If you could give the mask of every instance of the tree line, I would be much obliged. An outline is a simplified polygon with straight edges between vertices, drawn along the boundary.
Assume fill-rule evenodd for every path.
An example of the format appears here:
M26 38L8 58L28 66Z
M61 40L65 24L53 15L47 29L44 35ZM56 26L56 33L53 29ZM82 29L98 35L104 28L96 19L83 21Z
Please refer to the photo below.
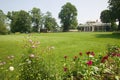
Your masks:
M6 17L2 18L8 21L3 21L4 25L6 22L10 23L10 31L14 33L17 32L25 33L28 32L40 32L40 29L43 27L50 31L51 29L51 31L56 27L58 26L55 18L53 18L51 13L50 12L46 12L44 15L39 8L34 8L30 11L26 12L25 10L15 11L10 12L10 10L7 14L6 16L3 12L2 13L2 9L1 12L3 15L1 15L0 13L0 16L2 16L4 15L5 16Z
M0 33L3 34L7 32L6 25L6 23L9 23L10 28L10 32L14 33L17 32L24 33L28 32L26 33L33 32L40 32L42 28L43 29L46 29L48 31L52 31L52 32L56 30L59 27L57 23L55 18L53 18L51 12L49 12L49 11L43 14L39 8L34 7L32 10L28 11L28 12L24 10L16 11L12 11L10 12L9 10L7 14L3 14L5 13L1 10L0 11ZM66 3L63 7L62 5L62 10L60 12L58 17L61 19L62 27L63 27L63 31L68 31L70 27L71 28L76 28L77 26L77 10L75 6L68 2L69 3Z
M17 32L25 33L28 32L40 32L42 28L46 29L48 31L53 31L57 29L58 27L58 25L55 18L53 18L51 12L47 11L44 15L39 8L34 7L32 10L28 11L28 12L24 10L16 11L11 11L13 12L7 11L9 12L5 15L3 11L1 9L0 12L0 34L5 34L7 32L6 25L8 21L10 24L10 32L14 33ZM59 12L58 16L61 21L60 20L61 26L61 27L64 32L69 31L69 29L77 29L78 24L77 15L77 10L75 6L69 2L66 3L66 4L61 7L61 11ZM110 9L102 11L100 17L101 21L104 23L110 23L112 24L112 28L114 28L111 30L120 30L120 1L118 0L109 0L108 2L109 6L107 7ZM119 23L118 28L117 25L115 23L117 19Z

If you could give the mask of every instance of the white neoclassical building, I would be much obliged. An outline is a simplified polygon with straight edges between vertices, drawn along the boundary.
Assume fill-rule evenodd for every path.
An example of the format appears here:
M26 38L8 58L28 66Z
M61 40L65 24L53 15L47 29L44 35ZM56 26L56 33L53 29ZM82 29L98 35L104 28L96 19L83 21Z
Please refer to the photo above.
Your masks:
M89 21L84 24L80 24L78 27L80 31L88 32L101 31L108 31L111 25L110 23L104 23L96 21Z

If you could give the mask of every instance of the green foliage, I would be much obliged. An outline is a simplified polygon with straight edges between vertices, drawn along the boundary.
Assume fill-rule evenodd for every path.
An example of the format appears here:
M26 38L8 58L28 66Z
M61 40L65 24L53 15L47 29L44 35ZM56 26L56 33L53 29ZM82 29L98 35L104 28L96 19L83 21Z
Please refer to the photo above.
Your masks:
M109 2L109 9L111 10L112 14L115 19L118 19L119 23L118 30L120 30L120 0L109 0L108 4Z
M29 14L30 13L25 12L27 11L22 10L21 11L11 12L13 13L8 12L8 16L10 20L11 18L11 31L15 33L15 32L19 32L23 33L27 32L31 32L31 18Z
M37 51L36 50L39 44L39 42L37 41L33 41L29 36L27 40L25 40L26 44L25 43L24 47L26 50L26 52L24 52L25 54L24 53L21 59L21 63L20 61L19 66L20 64L19 69L20 73L19 78L19 80L29 80L27 79L32 80L43 80L47 78L48 76L47 77L48 72L46 72L47 69L46 68L42 57L38 55Z
M7 34L8 30L7 30L5 22L6 18L6 17L2 10L0 10L0 34Z
M8 30L6 28L5 23L4 25L1 21L0 24L0 34L7 34L8 32Z
M109 10L103 10L101 13L100 18L103 23L110 23L111 21L111 11Z
M63 31L69 31L70 28L75 28L77 25L77 10L75 6L68 2L69 3L67 3L63 6L62 7L62 8L59 14L59 18L61 19L62 27L63 27Z
M115 22L111 22L111 30L113 31L117 31L118 27L118 26Z
M38 32L38 31L41 26L42 22L41 23L42 19L42 14L40 9L39 8L35 8L35 6L31 11L32 22L33 26L33 30L34 32Z
M120 53L120 46L118 45L108 45L107 50L108 48L108 55L112 55L114 53Z
M44 17L44 24L45 28L49 31L51 31L55 30L56 26L57 28L57 23L55 19L56 18L53 18L50 12L47 12L45 16Z

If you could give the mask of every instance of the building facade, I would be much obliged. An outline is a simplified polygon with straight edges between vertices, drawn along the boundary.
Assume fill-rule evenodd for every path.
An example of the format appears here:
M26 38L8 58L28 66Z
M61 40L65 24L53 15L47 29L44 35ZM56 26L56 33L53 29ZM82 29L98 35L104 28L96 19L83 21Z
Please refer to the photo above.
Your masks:
M84 24L80 24L78 27L79 31L90 32L101 31L105 31L103 32L108 31L109 31L109 30L111 26L111 24L109 23L105 23L92 21L89 21Z

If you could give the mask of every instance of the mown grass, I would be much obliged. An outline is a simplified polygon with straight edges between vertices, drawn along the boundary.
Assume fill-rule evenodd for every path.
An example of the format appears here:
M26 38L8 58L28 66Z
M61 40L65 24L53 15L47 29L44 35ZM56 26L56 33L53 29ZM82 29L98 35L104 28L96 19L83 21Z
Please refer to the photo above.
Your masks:
M56 49L52 50L52 55L48 53L45 53L44 52L46 61L50 61L50 60L54 62L55 63L57 67L60 71L59 73L60 73L63 67L63 63L62 61L64 60L64 56L72 57L73 58L74 56L78 56L80 51L81 52L84 53L83 55L88 51L94 51L96 56L97 55L101 53L102 54L106 53L107 45L111 45L115 44L120 45L120 35L118 34L112 34L112 32L67 32L65 33L36 33L32 34L31 35L32 39L39 41L40 41L40 46L36 49L38 49L38 53L41 53L40 55L42 54L42 50L43 52L48 47L54 46L55 48ZM7 63L7 56L12 55L16 56L15 57L15 62L13 64L15 68L15 69L14 73L10 73L11 75L18 74L20 73L18 73L19 67L18 69L19 62L20 62L22 58L21 57L24 53L25 55L25 48L24 46L26 42L25 41L25 40L30 34L12 34L10 35L0 35L0 61L6 61ZM18 78L17 78L13 80L18 80ZM11 64L10 64L11 66L13 65Z
M56 48L53 51L53 52L56 56L58 60L61 60L64 56L65 55L72 57L72 56L76 55L80 52L86 53L84 52L89 51L94 51L96 54L103 53L107 50L106 49L107 45L112 44L120 44L120 35L112 34L112 32L69 32L65 33L44 33L36 34L38 33L32 34L32 37L36 40L40 41L40 46L39 51L40 50L46 47L53 46ZM24 52L24 48L23 46L25 42L24 41L25 37L29 36L28 35L28 34L13 34L9 35L0 35L0 59L1 59L9 55L13 55L19 58L21 54L25 53Z

